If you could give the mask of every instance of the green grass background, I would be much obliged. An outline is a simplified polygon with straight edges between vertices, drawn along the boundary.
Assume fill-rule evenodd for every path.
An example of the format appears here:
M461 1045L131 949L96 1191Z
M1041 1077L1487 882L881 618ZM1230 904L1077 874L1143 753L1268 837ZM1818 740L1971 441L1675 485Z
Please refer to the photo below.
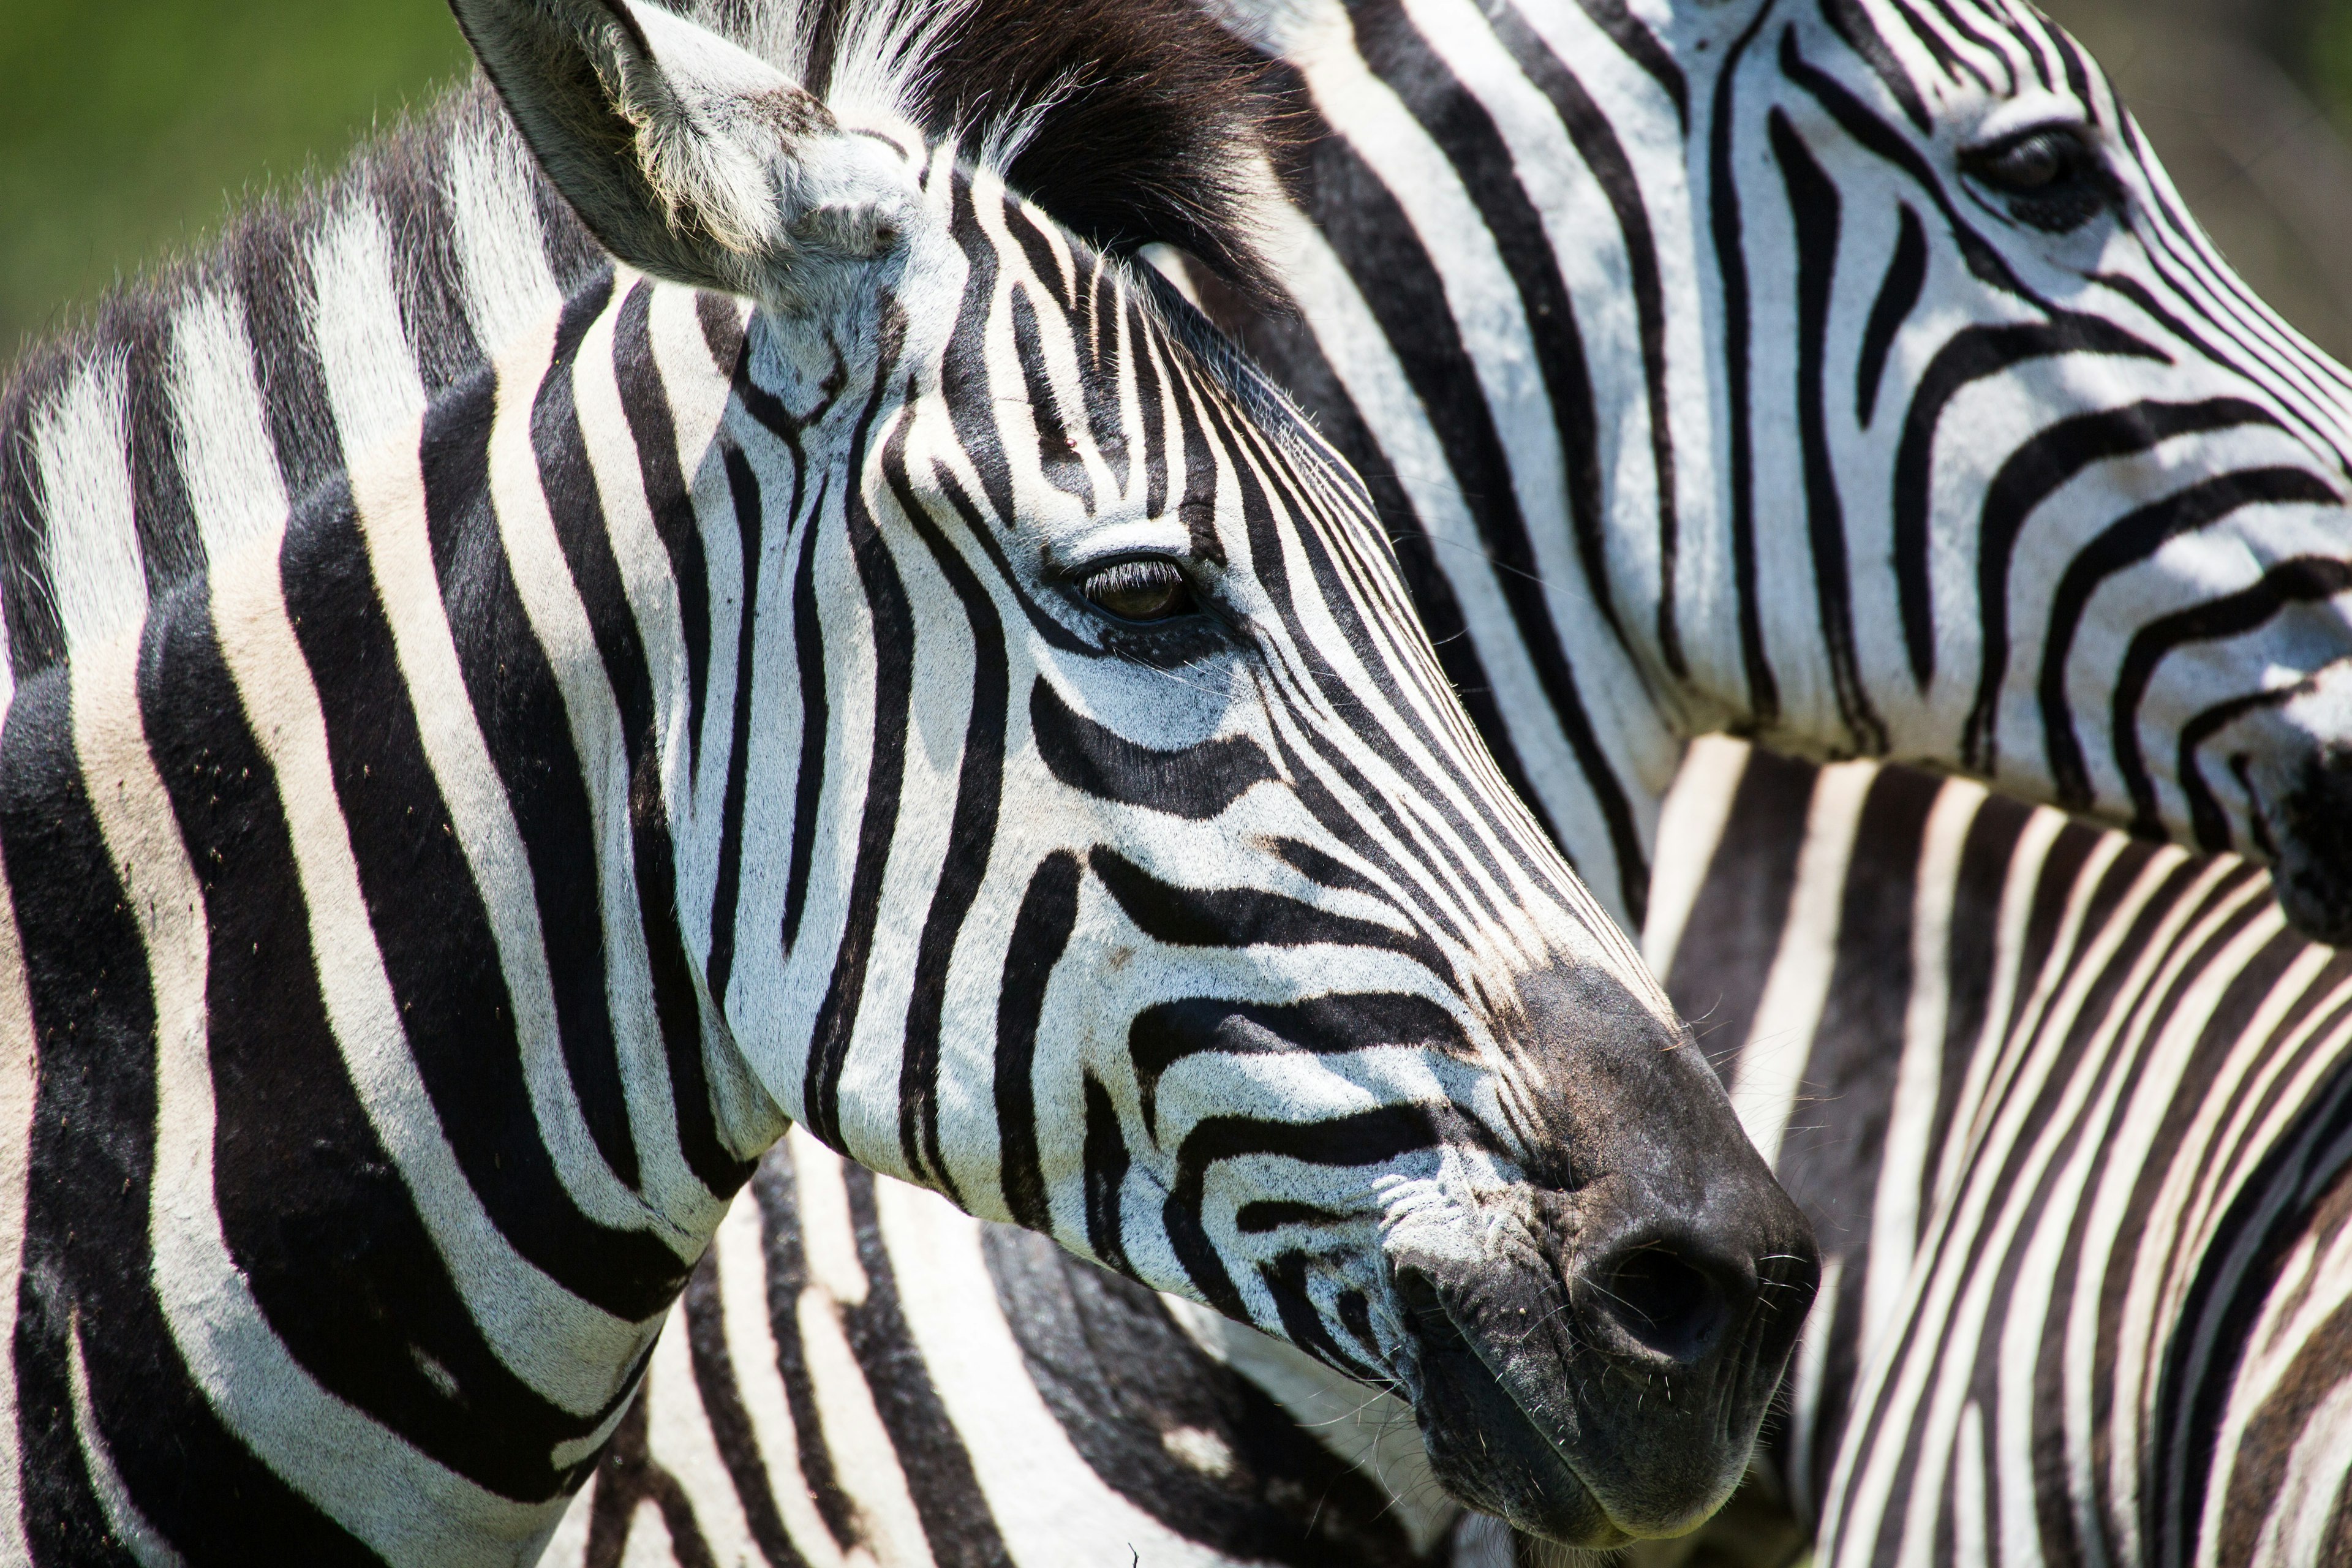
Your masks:
M465 47L442 0L0 0L0 365L31 335L68 323L120 276L135 275L160 256L200 243L247 193L298 181L312 167L332 168L371 127L432 96L467 67ZM2113 13L2103 48L2139 16L2176 13L2230 29L2281 65L2339 125L2352 126L2352 0L2045 0L2055 14L2091 33L2101 6ZM2352 330L2305 321L2331 346Z
M358 139L454 79L469 63L463 39L442 0L0 0L0 363L12 357L25 337L68 321L120 275L137 275L156 257L200 242L247 192L298 181L313 163L331 169Z

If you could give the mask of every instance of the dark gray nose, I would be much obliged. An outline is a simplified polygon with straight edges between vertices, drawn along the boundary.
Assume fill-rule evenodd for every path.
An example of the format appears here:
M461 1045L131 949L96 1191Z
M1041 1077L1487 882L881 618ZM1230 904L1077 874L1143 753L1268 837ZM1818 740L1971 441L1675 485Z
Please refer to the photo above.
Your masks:
M1439 1478L1465 1500L1567 1545L1601 1549L1687 1530L1719 1505L1738 1481L1818 1284L1818 1257L1811 1227L1745 1137L1718 1080L1682 1028L1587 973L1543 977L1523 996L1527 1025L1512 1043L1526 1055L1527 1184L1510 1197L1507 1221L1401 1233L1391 1247L1392 1275L1420 1349L1420 1421Z
M2259 809L2275 853L2273 884L2286 919L2305 936L2334 946L2352 946L2352 741L2323 743L2298 764L2257 772L2254 781Z

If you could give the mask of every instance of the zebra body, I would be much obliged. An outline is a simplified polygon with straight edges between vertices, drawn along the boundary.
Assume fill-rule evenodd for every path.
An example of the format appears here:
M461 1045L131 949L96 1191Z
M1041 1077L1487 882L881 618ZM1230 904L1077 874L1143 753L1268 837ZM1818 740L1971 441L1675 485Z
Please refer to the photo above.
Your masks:
M615 0L461 0L457 11L556 190L629 266L599 260L479 100L353 180L304 223L263 224L183 291L132 299L101 337L16 384L1 485L15 684L0 743L10 1283L0 1558L48 1562L515 1562L532 1558L618 1426L667 1310L759 1154L787 1128L1279 1332L1413 1397L1448 1485L1559 1537L1601 1543L1700 1515L1734 1483L1810 1291L1810 1244L1636 956L1497 780L1433 664L1360 487L1282 400L1167 290L1006 185L1063 99L999 101L993 128L916 119L934 58L985 43L920 6L827 32L824 99L795 84L820 39L787 27L764 59L690 22ZM1606 1296L1625 1256L1685 1248L1705 1345L1653 1345ZM1627 1365L1671 1371L1692 1396L1649 1414L1605 1384ZM1562 1359L1570 1332L1612 1336L1602 1356ZM1209 177L1167 229L1220 209Z
M1792 1404L1772 1454L1822 1563L2318 1564L2340 1560L2352 1534L2352 1456L2339 1415L2352 1381L2342 1326L2352 1301L2346 1191L2352 1177L2352 958L2292 932L2255 867L2102 833L1958 781L1860 763L1817 769L1718 741L1695 755L1668 814L1675 876L1663 875L1648 947L1680 1002L1716 1024L1736 1101L1750 1078L1794 1076L1806 1100L1775 1162L1824 1237L1824 1297L1791 1372Z

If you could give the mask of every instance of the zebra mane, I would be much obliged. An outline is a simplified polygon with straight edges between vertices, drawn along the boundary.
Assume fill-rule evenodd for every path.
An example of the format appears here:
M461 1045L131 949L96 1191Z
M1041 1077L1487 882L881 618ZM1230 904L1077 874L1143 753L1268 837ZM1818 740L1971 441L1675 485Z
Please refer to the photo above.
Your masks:
M113 292L80 328L28 348L0 383L0 605L8 654L0 695L79 646L135 626L150 598L198 574L216 540L199 537L197 517L233 516L255 530L341 479L347 447L365 446L415 404L475 372L514 331L581 287L607 258L543 177L479 73L363 145L336 175L239 210L216 245ZM678 7L762 56L837 107L893 111L945 138L1083 238L1115 255L1168 244L1252 293L1265 285L1252 221L1278 121L1250 51L1188 0L678 0ZM226 445L249 459L230 475L190 471L184 432L239 416L257 435Z

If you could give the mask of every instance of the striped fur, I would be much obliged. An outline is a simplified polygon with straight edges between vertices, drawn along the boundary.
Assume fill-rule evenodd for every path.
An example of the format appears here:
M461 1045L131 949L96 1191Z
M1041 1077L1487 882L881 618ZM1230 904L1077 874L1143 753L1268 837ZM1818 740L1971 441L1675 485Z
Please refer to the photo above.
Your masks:
M900 7L832 37L824 100L712 34L617 0L459 7L571 198L637 263L752 294L752 312L601 261L478 94L289 219L268 219L14 384L0 497L12 693L0 754L7 1266L0 1557L37 1561L528 1561L626 1416L656 1331L758 1153L795 1121L824 1145L1251 1321L1412 1397L1425 1429L1457 1445L1446 1484L1564 1537L1600 1542L1705 1510L1734 1481L1811 1288L1810 1246L1633 953L1505 789L1445 687L1355 480L1281 399L1153 278L1088 247L1001 177L1052 104L960 141L909 121L940 12ZM1664 1223L1708 1271L1705 1347L1657 1348L1601 1293ZM1204 608L1139 627L1092 612L1088 574L1138 556L1171 563ZM1682 1405L1643 1412L1627 1365L1677 1377ZM806 68L812 39L785 28L771 58Z
M1792 1405L1770 1454L1822 1563L2316 1564L2338 1562L2352 1543L2352 1455L2340 1414L2352 1394L2352 958L2288 931L2256 868L2099 832L1957 781L1860 763L1817 769L1718 741L1696 754L1668 812L1674 884L1662 886L1648 951L1709 1036L1750 1126L1783 1125L1775 1168L1815 1220L1826 1250L1824 1296L1791 1373Z
M1770 0L1470 4L1468 0L1267 0L1215 7L1270 50L1301 130L1269 248L1294 318L1258 319L1204 282L1202 294L1366 475L1452 676L1511 779L1612 906L1639 920L1660 799L1687 735L1732 728L1801 753L1924 759L2193 847L2284 858L2290 912L2316 934L2352 933L2339 817L2348 620L2345 448L2352 382L2245 290L2204 239L2094 62L2055 26L2012 0ZM2003 193L1987 171L2019 137L2040 131L2066 149L2063 200Z

